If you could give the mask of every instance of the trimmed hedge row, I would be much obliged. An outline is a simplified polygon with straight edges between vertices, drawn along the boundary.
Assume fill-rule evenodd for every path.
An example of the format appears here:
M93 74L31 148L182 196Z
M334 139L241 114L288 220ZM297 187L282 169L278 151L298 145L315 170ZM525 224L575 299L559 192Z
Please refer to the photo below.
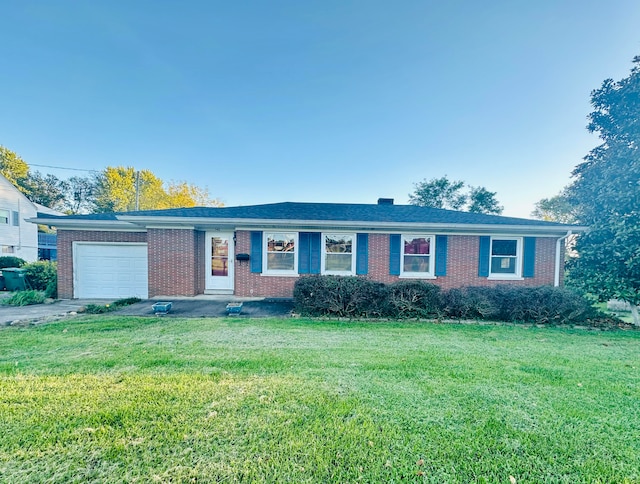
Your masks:
M434 284L418 280L406 280L388 284L375 282L365 278L332 276L312 276L299 279L295 284L294 295L296 311L304 316L346 317L351 318L434 319L446 318L459 319L475 319L510 322L521 322L543 324L585 323L603 316L583 297L569 289L546 286L536 287L522 287L503 285L492 287L468 287L445 290Z

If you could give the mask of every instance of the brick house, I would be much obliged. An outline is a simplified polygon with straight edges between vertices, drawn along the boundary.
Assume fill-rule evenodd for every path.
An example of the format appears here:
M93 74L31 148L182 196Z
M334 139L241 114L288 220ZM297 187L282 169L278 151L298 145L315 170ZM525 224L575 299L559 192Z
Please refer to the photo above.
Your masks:
M443 287L479 286L503 283L529 286L562 285L564 241L569 234L582 231L584 227L541 221L394 204L392 199L380 199L377 204L285 203L219 208L190 208L56 217L40 215L33 222L56 226L58 231L58 291L61 298L90 298L185 296L204 294L227 294L242 297L291 297L295 280L308 274L356 275L387 283L406 278L427 280Z

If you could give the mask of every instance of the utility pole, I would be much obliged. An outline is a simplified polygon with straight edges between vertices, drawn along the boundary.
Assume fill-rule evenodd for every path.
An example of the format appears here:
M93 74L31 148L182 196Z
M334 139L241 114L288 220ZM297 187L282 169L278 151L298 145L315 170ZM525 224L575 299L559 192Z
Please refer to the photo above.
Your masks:
M139 211L139 177L140 173L136 169L135 174L135 211Z

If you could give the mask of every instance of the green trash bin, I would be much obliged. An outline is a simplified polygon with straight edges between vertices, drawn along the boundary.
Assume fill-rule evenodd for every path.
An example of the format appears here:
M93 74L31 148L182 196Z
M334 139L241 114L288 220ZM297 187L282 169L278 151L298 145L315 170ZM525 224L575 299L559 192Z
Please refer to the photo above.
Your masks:
M5 268L1 270L4 277L7 290L11 291L15 291L26 290L26 283L25 274L26 270L19 268Z

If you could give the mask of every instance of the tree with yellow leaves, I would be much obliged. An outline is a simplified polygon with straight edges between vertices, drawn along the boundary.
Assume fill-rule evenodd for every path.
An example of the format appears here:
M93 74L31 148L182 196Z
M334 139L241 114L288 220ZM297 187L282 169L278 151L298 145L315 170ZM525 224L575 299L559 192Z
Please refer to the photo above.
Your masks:
M119 212L141 210L151 210L200 206L223 206L219 200L210 198L208 191L186 182L173 182L166 184L149 170L136 171L133 167L120 167L108 167L97 177L94 212L98 213L107 212Z

